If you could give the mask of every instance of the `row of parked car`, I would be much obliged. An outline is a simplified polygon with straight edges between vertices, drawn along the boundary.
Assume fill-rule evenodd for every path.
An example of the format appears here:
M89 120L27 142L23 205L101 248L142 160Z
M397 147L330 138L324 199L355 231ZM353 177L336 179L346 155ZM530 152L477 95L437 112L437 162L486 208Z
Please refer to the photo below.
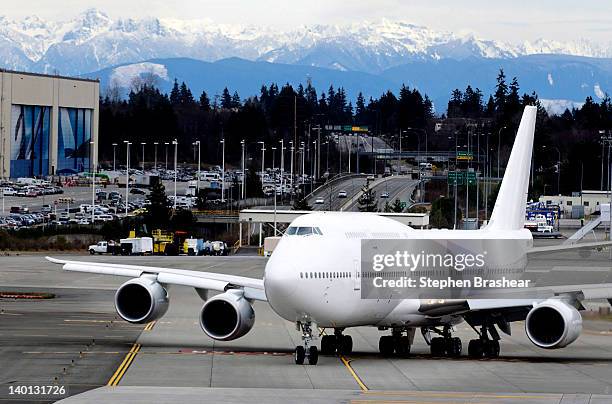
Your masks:
M0 228L9 229L15 229L32 226L34 225L43 223L46 219L45 214L38 212L40 213L12 213L6 216L0 218Z
M3 182L0 186L0 193L4 196L31 197L35 197L47 195L63 194L63 188L54 185L49 181L25 178L21 178L14 182Z

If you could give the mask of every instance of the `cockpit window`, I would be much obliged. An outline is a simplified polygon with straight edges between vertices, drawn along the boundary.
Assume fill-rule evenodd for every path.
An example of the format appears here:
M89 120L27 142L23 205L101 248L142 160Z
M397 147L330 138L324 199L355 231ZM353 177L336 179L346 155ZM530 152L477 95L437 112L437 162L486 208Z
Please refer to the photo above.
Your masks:
M290 226L285 233L287 235L296 235L300 236L313 235L322 235L322 234L321 230L317 227L308 227L304 226L302 227Z

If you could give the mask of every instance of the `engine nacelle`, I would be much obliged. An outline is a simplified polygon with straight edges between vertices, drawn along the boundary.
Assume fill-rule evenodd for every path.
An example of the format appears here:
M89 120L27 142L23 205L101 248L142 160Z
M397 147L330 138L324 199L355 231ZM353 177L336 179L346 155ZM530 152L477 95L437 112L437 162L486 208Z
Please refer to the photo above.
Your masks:
M199 319L202 330L210 337L216 340L227 341L236 339L246 334L253 326L255 319L255 314L251 304L248 300L244 298L242 291L233 291L231 290L215 296L211 298L203 305Z
M144 277L133 279L123 284L117 291L115 295L115 305L117 313L126 321L133 323L146 323L162 317L166 312L168 308L169 302L166 289L159 283L155 280Z
M532 308L526 317L525 328L528 337L532 343L539 347L549 349L563 348L577 339L582 331L582 317L576 308L560 300L554 299L548 299Z

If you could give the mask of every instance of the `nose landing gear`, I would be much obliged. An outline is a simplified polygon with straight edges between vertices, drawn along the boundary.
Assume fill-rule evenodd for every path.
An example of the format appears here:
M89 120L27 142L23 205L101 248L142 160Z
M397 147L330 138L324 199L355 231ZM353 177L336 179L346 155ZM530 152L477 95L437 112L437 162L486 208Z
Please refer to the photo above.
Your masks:
M309 365L316 365L318 361L319 352L317 347L313 345L311 347L310 345L313 339L312 332L312 324L309 320L308 322L298 322L297 324L298 328L302 331L303 346L298 346L295 348L294 357L295 363L300 365L304 364L305 359L307 360Z

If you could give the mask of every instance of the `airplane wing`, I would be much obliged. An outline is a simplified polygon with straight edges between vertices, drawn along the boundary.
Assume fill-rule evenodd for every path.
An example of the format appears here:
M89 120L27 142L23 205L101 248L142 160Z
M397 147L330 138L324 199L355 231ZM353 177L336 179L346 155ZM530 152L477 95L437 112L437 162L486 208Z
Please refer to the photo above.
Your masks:
M52 263L63 265L63 270L70 271L138 278L143 275L154 275L159 283L166 284L173 284L194 287L198 292L210 290L223 292L232 288L239 288L244 290L244 297L251 300L267 301L264 289L263 280L253 278L223 274L179 269L132 265L63 260L50 257L45 258Z

